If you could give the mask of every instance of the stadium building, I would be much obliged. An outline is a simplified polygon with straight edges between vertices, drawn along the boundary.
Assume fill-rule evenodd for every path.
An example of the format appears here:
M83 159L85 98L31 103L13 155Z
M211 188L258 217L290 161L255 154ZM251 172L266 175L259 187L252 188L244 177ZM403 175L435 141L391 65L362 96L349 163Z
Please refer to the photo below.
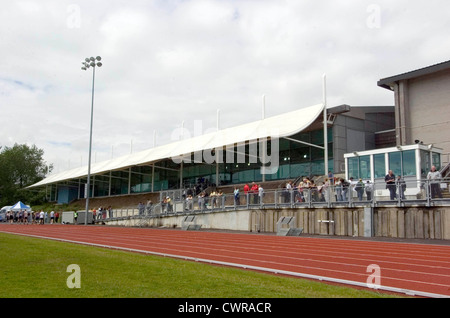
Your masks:
M211 185L227 185L295 179L302 176L322 176L326 174L325 168L324 117L323 105L319 104L235 127L223 129L216 132L179 140L140 152L101 162L92 164L91 169L91 197L107 197L156 192L163 190L184 188L196 184L199 180ZM341 105L327 109L327 125L328 169L335 174L343 174L345 170L344 154L359 151L395 146L395 106L357 106ZM85 197L88 171L86 166L51 175L29 188L46 187L49 200L64 204Z
M131 212L120 203L106 219L110 225L222 229L265 232L276 232L280 235L318 234L323 235L434 239L450 239L449 188L450 183L448 105L450 91L446 88L450 82L450 61L379 80L378 86L394 91L394 106L356 106L342 105L324 108L323 104L311 106L257 121L189 138L180 138L168 144L95 164L91 166L90 196L103 204L127 199L134 208L140 197L157 198L156 206L147 210L132 208ZM51 175L29 188L46 187L48 200L65 203L86 198L88 166ZM199 183L211 192L219 185L225 195L212 197L208 203L199 195L190 201L190 197L180 193ZM354 183L347 185L346 194L341 196L340 185L330 186L330 191L320 193L319 186L329 171ZM254 182L263 186L265 196L258 197L258 192L246 192L238 203L233 194L233 187L243 189L244 184ZM287 181L300 181L302 176L312 177L318 182L311 188L298 187L296 192L283 189ZM371 198L357 191L356 183L357 179L374 184ZM390 170L395 171L395 175L405 182L395 184L395 190L386 184L384 176ZM443 176L435 180L428 179L428 173L434 165ZM72 212L64 212L70 219Z

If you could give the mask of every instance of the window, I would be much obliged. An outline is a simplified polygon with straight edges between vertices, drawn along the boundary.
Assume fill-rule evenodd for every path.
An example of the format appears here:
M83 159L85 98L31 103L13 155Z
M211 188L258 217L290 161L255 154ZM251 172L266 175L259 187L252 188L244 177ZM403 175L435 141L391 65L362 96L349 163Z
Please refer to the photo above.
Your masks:
M434 153L433 151L432 156L432 163L436 168L436 170L440 170L441 166L440 154L438 153Z
M415 150L408 150L410 151L406 151L402 152L403 176L415 176L416 174L416 165Z
M386 175L385 156L384 154L376 154L373 156L374 164L374 177L377 178L384 178L385 174Z
M366 179L370 179L371 177L370 156L360 156L362 157L358 157L350 158L348 160L348 178L359 179L359 178Z
M431 166L430 163L430 157L428 152L423 150L420 150L421 164L421 178L426 178L428 171L430 171Z
M355 179L357 179L359 174L358 171L358 165L359 157L348 158L348 176L349 180L352 176Z
M389 170L392 170L395 176L400 175L401 175L402 171L401 158L401 152L392 152L388 154L389 158Z
M361 156L359 162L359 178L368 179L372 178L371 177L371 171L370 160L370 156Z

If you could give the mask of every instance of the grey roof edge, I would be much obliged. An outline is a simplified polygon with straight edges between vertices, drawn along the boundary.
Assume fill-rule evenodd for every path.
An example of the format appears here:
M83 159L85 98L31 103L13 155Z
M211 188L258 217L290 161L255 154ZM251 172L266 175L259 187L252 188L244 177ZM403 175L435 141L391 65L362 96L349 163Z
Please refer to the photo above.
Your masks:
M390 86L397 81L411 79L430 74L445 70L450 69L450 60L436 64L415 70L382 79L377 82L377 86L385 88L389 90L393 90Z

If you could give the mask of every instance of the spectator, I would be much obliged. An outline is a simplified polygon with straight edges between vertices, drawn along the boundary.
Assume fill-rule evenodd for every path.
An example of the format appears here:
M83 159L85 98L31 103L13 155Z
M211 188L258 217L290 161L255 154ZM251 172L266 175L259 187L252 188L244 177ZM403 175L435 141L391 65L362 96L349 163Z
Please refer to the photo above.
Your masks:
M216 191L213 190L209 196L210 196L211 200L211 208L213 208L213 209L218 206L217 201L217 195Z
M187 194L186 203L186 209L190 211L193 209L193 198L192 194Z
M369 181L367 181L365 185L365 190L368 202L369 201L373 200L372 199L373 189L373 184Z
M217 194L217 201L221 208L224 209L225 205L225 197L222 190L219 190Z
M304 178L300 185L302 190L304 201L305 202L310 202L311 198L311 182L308 178Z
M144 204L141 202L139 202L138 207L139 215L143 215L145 210Z
M204 192L201 192L198 196L198 206L201 211L203 211L204 207L204 196L205 196Z
M153 209L153 202L149 199L147 202L146 207L146 211L147 215L150 215L152 213Z
M348 181L342 178L341 177L342 191L342 197L343 201L348 201L348 194L351 183Z
M329 183L330 185L334 185L334 175L332 171L330 171L332 170L328 171L328 177Z
M396 182L396 186L398 190L399 195L401 200L404 200L405 198L404 191L405 193L406 187L406 183L403 178L399 175L397 178Z
M103 218L103 207L99 207L98 212L97 210L99 220L102 220Z
M109 218L113 218L113 211L111 206L109 206L108 209Z
M442 176L440 172L435 169L437 168L433 165L430 172L428 173L427 178L430 181L431 198L435 198L436 196L442 199L442 195L440 187L440 179L442 179Z
M386 189L388 189L390 193L390 200L395 200L396 198L396 189L395 180L395 176L392 170L389 170L388 174L385 177Z
M250 202L250 197L249 192L250 188L248 184L246 183L244 186L243 190L246 198L246 203L249 204Z
M338 179L335 186L336 192L336 199L338 202L343 201L342 191L343 189L342 182L341 180L343 179Z
M251 190L250 188L252 195L252 199L253 197L252 202L253 204L257 204L258 196L258 186L254 181L252 184Z
M284 197L284 201L285 203L289 203L291 199L292 187L292 181L290 181L286 183L286 187L284 192L283 190Z
M356 193L357 191L358 200L361 201L363 200L363 196L364 190L365 187L363 182L362 179L358 179L360 180L356 183L354 190L355 189Z
M327 176L324 180L323 184L320 189L320 192L322 197L324 201L329 202L330 200L330 180Z
M259 184L258 188L259 204L262 205L263 205L263 201L264 191L263 187L260 185Z
M236 186L234 189L234 198L235 204L236 206L240 205L240 195L239 190Z
M172 206L171 198L168 195L166 198L167 209L167 213L171 212L170 213L173 211Z
M28 225L28 214L29 214L27 210L24 211L24 216L23 220L26 225Z

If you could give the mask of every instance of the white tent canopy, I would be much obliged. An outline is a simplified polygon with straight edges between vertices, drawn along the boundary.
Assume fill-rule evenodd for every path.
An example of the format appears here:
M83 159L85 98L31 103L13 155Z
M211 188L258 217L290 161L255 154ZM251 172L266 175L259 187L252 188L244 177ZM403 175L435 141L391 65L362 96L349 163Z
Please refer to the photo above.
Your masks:
M302 131L312 124L323 112L324 104L319 104L287 113L238 126L217 131L188 139L175 141L166 145L160 146L136 153L123 156L91 165L91 175L102 174L110 171L119 170L134 166L143 165L149 165L164 159L173 158L183 155L193 153L199 151L232 145L249 141L259 140L265 138L279 138L291 136ZM36 184L29 186L31 188L51 184L58 182L87 177L88 171L88 166L78 168L69 170L49 176Z
M20 201L18 201L15 205L10 208L11 211L30 210L31 210L31 208Z

